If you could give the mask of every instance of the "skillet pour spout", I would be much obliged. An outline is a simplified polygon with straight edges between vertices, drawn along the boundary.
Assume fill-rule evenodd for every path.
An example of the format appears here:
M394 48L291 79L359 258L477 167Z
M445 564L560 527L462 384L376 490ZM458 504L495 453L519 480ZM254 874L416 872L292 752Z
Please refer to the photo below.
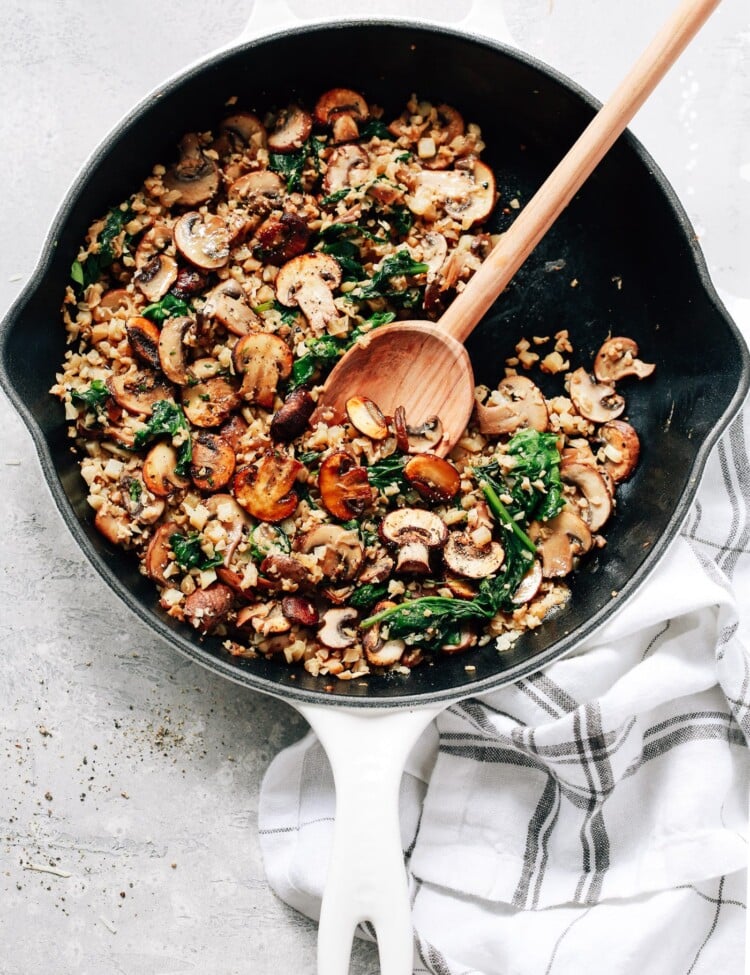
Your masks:
M594 100L569 81L528 56L447 30L400 23L321 24L244 44L184 73L131 113L109 137L80 174L55 219L34 278L0 326L0 380L31 431L52 495L79 545L105 580L155 632L193 659L238 682L293 700L373 707L445 701L513 681L553 660L599 626L645 578L677 531L693 497L708 452L748 390L748 350L714 292L687 216L654 163L633 136L624 135L495 305L467 344L477 381L494 387L502 376L504 361L522 334L549 334L566 327L584 363L609 334L626 334L636 339L645 359L657 363L656 380L628 390L629 411L645 449L637 475L625 487L605 548L576 576L574 597L563 612L500 656L490 644L473 654L476 670L467 672L460 657L414 671L408 678L372 676L363 682L339 682L332 692L309 674L294 675L269 660L229 659L218 638L203 639L157 610L151 587L125 553L113 549L94 529L74 457L69 453L63 410L48 394L65 349L59 310L71 263L90 223L141 183L153 159L175 159L180 135L221 119L228 96L239 93L256 110L287 101L290 89L302 102L313 103L318 91L339 86L342 79L390 112L413 91L470 107L483 133L502 199L528 199L595 112ZM500 206L486 229L501 233L509 219ZM287 67L282 80L273 69L282 60ZM573 277L585 286L570 289Z

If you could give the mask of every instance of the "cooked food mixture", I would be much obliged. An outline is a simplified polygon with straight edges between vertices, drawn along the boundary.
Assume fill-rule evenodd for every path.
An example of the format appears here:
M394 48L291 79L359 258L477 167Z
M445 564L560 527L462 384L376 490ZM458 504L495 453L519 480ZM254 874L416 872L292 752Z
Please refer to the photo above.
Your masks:
M338 358L363 335L398 318L438 318L489 253L494 239L482 229L498 199L492 170L482 161L482 133L454 108L411 99L400 116L389 121L358 92L338 88L323 94L311 111L294 104L261 116L232 107L214 131L185 134L175 161L156 165L140 189L92 226L73 267L63 311L70 346L53 392L63 400L97 528L112 544L131 550L157 588L162 611L220 639L229 655L272 656L313 673L351 680L375 671L407 671L430 657L463 652L497 639L501 648L570 598L565 579L592 548L606 544L600 532L613 511L615 486L632 473L640 453L637 432L621 418L626 403L614 386L622 377L651 374L630 338L609 338L592 364L570 368L574 350L567 332L520 340L496 390L478 386L472 422L447 459L439 456L443 430L438 416L418 425L399 408L391 417L353 388L343 416L315 410L321 385ZM547 399L527 373L536 368L559 379L559 394Z

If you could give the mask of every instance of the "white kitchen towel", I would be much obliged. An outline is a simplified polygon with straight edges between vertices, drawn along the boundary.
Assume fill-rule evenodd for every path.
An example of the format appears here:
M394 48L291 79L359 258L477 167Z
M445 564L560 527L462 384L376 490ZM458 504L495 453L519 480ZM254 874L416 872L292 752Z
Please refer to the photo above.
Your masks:
M738 975L743 971L750 716L750 412L747 408L729 427L712 454L701 488L680 536L638 594L607 625L577 651L515 685L449 708L422 738L408 764L401 795L402 835L412 885L416 972L438 975L557 975L564 973ZM259 826L268 880L282 899L312 918L318 915L332 830L335 797L328 762L312 733L274 759L263 784Z

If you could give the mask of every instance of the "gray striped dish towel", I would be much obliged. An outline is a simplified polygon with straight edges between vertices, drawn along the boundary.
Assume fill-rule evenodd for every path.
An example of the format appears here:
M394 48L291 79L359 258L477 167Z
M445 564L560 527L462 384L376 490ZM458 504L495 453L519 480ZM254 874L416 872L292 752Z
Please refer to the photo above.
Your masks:
M414 972L425 975L739 975L744 970L750 715L750 408L746 407L714 448L700 491L679 536L639 593L599 632L575 652L515 685L451 707L423 734L408 763L401 790L402 837L411 884L415 941ZM328 762L313 734L276 756L263 782L259 826L268 882L283 900L313 919L318 913L332 831L334 791Z

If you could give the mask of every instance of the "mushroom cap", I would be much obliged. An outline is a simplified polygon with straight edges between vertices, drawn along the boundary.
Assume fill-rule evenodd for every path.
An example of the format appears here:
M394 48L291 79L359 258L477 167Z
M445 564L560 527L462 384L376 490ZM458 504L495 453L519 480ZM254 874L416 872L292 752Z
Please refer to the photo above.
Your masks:
M383 540L397 546L402 546L410 542L418 542L429 548L436 548L441 546L446 542L448 535L447 527L439 515L429 510L409 507L396 509L386 514L380 524L379 531Z
M166 254L155 254L140 267L133 276L133 282L147 299L151 302L159 301L163 297L176 281L178 272L176 261L170 256Z
M233 181L229 187L228 192L229 199L242 201L248 211L254 214L266 214L280 202L284 191L284 183L280 176L271 170L258 170L246 174Z
M235 151L240 151L254 143L259 148L265 147L267 143L267 135L265 127L255 114L248 112L237 112L223 119L219 127L221 133L228 136L233 143Z
M451 462L434 454L423 452L412 457L404 467L404 476L420 495L430 501L437 502L445 502L451 500L459 492L461 479L458 470Z
M293 354L288 345L276 334L265 332L252 332L239 339L233 350L233 359L236 371L242 376L241 396L249 403L255 403L267 409L272 408L279 380L290 375L293 363Z
M260 319L250 306L241 285L233 278L229 278L216 286L206 294L206 300L202 310L203 317L213 318L221 323L232 333L241 336L248 334L253 329L259 327Z
M324 613L321 619L321 628L318 633L318 640L325 646L331 649L342 649L352 646L356 640L356 633L352 631L353 625L358 616L357 610L351 607L330 608Z
M319 252L313 252L294 257L280 268L275 282L277 298L285 307L297 307L299 293L311 284L322 283L330 292L340 285L342 275L341 268L337 261L330 255Z
M151 579L164 586L169 584L168 579L164 576L164 572L172 560L170 539L173 534L180 533L179 527L174 522L166 522L157 526L148 545L144 559L144 563L147 574Z
M362 644L366 658L372 666L389 667L394 665L400 661L406 647L405 641L396 639L384 639L381 635L381 624L377 623L366 630L362 638ZM394 607L397 604L390 600L381 600L375 604L371 611L373 615Z
M271 213L256 230L255 235L258 243L254 250L255 257L273 265L279 265L301 254L306 250L311 232L305 220L297 213L285 211L279 215Z
M389 431L387 422L382 412L376 403L368 397L355 395L346 400L345 408L348 418L357 431L373 440L379 441L387 438Z
M605 470L615 483L628 478L636 468L640 452L640 441L636 430L627 422L615 419L603 424L599 429L598 434L603 446L601 450L603 457L603 466Z
M617 394L613 386L597 382L594 376L590 375L582 366L570 375L569 392L570 398L579 414L595 423L602 423L617 418L625 410L625 401L623 397Z
M424 170L418 174L414 191L406 199L408 208L418 216L426 215L440 206L448 215L461 223L463 229L468 229L475 224L486 220L494 207L497 195L494 174L486 164L476 160L471 173L464 170Z
M236 462L235 454L232 448L220 435L207 431L201 431L193 438L190 474L194 484L201 491L212 492L224 488L230 481L234 473Z
M366 468L357 464L355 459L347 451L338 451L328 456L321 464L318 476L318 486L322 503L328 512L336 518L347 520L359 516L373 500L373 490L370 486Z
M273 152L285 153L300 150L308 138L312 129L312 117L298 105L292 104L277 113L273 128L267 139L268 148Z
M598 531L608 519L612 510L612 499L606 481L600 472L594 467L588 464L579 463L575 462L563 462L560 467L560 474L563 481L578 488L585 498L584 519L592 532Z
M443 427L439 416L428 417L419 427L411 427L407 424L404 407L396 407L393 419L398 449L404 453L417 454L429 452L435 449L443 439Z
M366 181L370 174L370 157L363 147L353 142L335 147L327 159L327 168L323 178L322 186L325 193L331 194L348 186L356 186Z
M167 497L175 492L175 490L188 487L190 483L189 479L178 474L176 470L178 459L177 452L171 444L161 441L153 445L144 460L142 471L145 484L152 493L160 497Z
M325 549L320 560L320 568L325 576L332 579L347 580L354 577L362 564L364 552L357 532L339 525L325 523L309 530L295 540L295 550L308 554L319 548Z
M146 318L140 316L136 316L128 319L125 327L129 345L135 354L145 363L155 369L161 368L158 350L158 345L160 333L155 323Z
M347 88L334 88L322 94L317 100L313 114L315 122L323 127L330 124L337 115L348 114L358 120L366 120L369 116L369 107L363 96L357 92Z
M202 214L196 211L190 211L179 218L174 227L175 245L183 257L198 268L205 270L214 270L226 265L229 259L230 250L229 241L229 231L226 223L220 216L213 214Z
M196 324L194 319L186 316L167 320L162 327L157 343L158 356L161 368L164 373L170 381L178 385L186 385L189 380L186 359L186 339L188 335L195 335Z
M197 206L206 202L214 196L220 186L220 176L217 164L202 152L198 136L192 133L185 136L180 143L180 158L167 172L163 179L164 185L171 191L180 194L175 202L182 206Z
M511 600L516 605L521 605L528 602L536 596L543 580L542 564L539 559L535 558L527 571L522 578Z
M234 605L234 591L224 583L216 582L203 589L197 589L186 598L184 606L184 615L189 622L203 633L207 633L214 629L226 616Z
M640 379L650 376L655 371L655 364L644 362L637 358L639 349L637 344L633 339L626 337L612 337L601 346L594 360L594 374L599 382L612 382L628 376L635 376Z
M270 432L273 439L279 441L292 441L306 429L309 420L315 408L315 402L308 391L301 389L297 389L288 395L282 406L274 415L271 421Z
M500 382L497 388L497 393L492 394L493 404L487 405L477 402L475 408L480 430L483 434L492 436L510 434L520 429L530 428L543 433L547 428L549 420L547 406L542 392L528 377L521 375L507 377Z
M292 514L298 503L297 495L292 489L302 465L294 459L269 449L255 464L241 469L235 474L233 484L233 493L238 503L247 511L259 520L274 523L281 521Z
M544 578L563 577L572 571L575 557L580 554L584 554L591 549L593 542L590 530L584 521L568 509L564 509L556 517L546 522L532 522L529 526L527 534L537 544L542 560L542 569Z
M146 368L138 370L132 370L115 376L111 376L105 381L108 391L118 404L130 413L136 415L149 415L152 411L154 404L162 400L172 400L174 391L172 386L160 375L151 369Z
M241 399L239 392L227 378L219 375L213 375L208 378L183 387L181 399L183 410L189 421L195 426L203 428L210 428L222 425L240 405ZM195 374L198 360L193 363L191 371Z
M479 579L484 578L494 573L500 568L504 560L505 554L503 549L499 543L493 541L483 546L477 546L468 535L462 532L450 532L443 551L443 557L448 567L457 575L472 579Z

